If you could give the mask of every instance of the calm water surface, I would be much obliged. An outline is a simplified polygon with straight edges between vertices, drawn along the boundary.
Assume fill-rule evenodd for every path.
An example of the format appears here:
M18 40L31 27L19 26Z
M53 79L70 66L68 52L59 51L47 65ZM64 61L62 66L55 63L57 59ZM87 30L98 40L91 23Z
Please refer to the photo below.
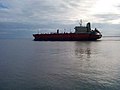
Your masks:
M69 42L56 42L58 41L53 42L47 41L48 42L41 41L43 42L37 41L32 41L32 39L0 39L0 90L119 90L120 88L120 37L105 37L98 41L86 41L79 42L75 41Z

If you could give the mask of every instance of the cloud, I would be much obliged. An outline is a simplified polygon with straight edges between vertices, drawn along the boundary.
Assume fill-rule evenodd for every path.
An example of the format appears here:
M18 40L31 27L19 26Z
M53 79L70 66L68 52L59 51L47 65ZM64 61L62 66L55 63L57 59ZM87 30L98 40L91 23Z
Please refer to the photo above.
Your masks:
M100 18L102 18L106 20L112 20L120 18L120 15L118 14L96 14L95 17Z
M93 26L96 25L102 30L106 31L108 25L109 29L115 29L115 27L119 27L120 15L119 11L120 6L120 2L119 0L115 0L117 1L115 3L114 0L108 1L110 0L103 1L105 0L0 0L0 26L5 27L3 28L10 26L8 27L13 28L16 26L18 28L32 28L32 27L36 28L36 27L41 29L42 30L50 30L58 28L65 29L63 28L71 29L69 28L74 28L75 25L78 25L79 20L82 19L83 19L83 21L87 22L89 21L93 23ZM2 25L4 24L8 25L8 26ZM107 4L105 3L106 1L107 3Z
M1 13L0 15L4 16L5 19L3 19L3 16L0 21L5 21L3 20L9 19L6 21L12 21L27 22L25 21L32 22L39 22L43 21L44 23L45 19L47 21L53 20L52 21L71 20L78 19L80 17L82 18L85 13L90 6L90 0L89 2L86 0L85 1L81 0L33 0L35 1L31 0L4 0L4 1L2 0L1 4L5 4L9 6L9 10L6 11L2 11L2 15ZM6 14L5 16L3 15ZM10 18L11 16L11 20Z
M95 27L99 29L97 30L100 30L104 37L105 36L110 35L113 36L111 35L116 36L114 35L120 36L120 30L119 32L120 25L119 24L115 24L105 23L92 23L92 27L94 27L93 30Z
M94 17L101 19L101 20L104 24L106 22L107 23L116 24L120 23L119 21L120 19L120 14L97 14L93 16L96 16Z
M0 9L7 9L9 8L1 3L0 4Z

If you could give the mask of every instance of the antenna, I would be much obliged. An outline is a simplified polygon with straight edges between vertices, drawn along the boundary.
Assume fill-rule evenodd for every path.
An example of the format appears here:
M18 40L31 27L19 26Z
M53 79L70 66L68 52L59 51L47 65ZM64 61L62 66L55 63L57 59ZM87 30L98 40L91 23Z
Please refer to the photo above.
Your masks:
M71 27L70 29L70 34L71 32Z
M81 18L79 22L80 26L82 26L82 20Z
M40 30L41 29L38 29L38 35Z
M66 29L64 29L64 34L66 31Z

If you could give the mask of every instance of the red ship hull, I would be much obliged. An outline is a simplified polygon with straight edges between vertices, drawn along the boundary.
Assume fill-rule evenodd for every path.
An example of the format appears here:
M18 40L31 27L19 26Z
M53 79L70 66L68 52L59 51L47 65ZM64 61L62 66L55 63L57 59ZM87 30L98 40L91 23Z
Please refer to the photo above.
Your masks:
M102 35L92 34L85 33L81 34L71 33L60 33L62 34L58 33L60 34L54 33L56 34L33 34L34 40L37 41L90 41L99 39L103 36Z

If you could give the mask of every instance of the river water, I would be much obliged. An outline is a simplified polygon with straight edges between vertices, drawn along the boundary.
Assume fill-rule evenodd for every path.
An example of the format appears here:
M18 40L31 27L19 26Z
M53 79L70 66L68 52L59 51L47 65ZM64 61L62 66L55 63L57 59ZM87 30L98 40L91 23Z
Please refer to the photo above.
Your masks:
M120 86L120 37L103 37L101 40L97 41L59 41L61 42L55 41L52 42L48 41L34 41L31 39L0 39L0 90L119 90Z

